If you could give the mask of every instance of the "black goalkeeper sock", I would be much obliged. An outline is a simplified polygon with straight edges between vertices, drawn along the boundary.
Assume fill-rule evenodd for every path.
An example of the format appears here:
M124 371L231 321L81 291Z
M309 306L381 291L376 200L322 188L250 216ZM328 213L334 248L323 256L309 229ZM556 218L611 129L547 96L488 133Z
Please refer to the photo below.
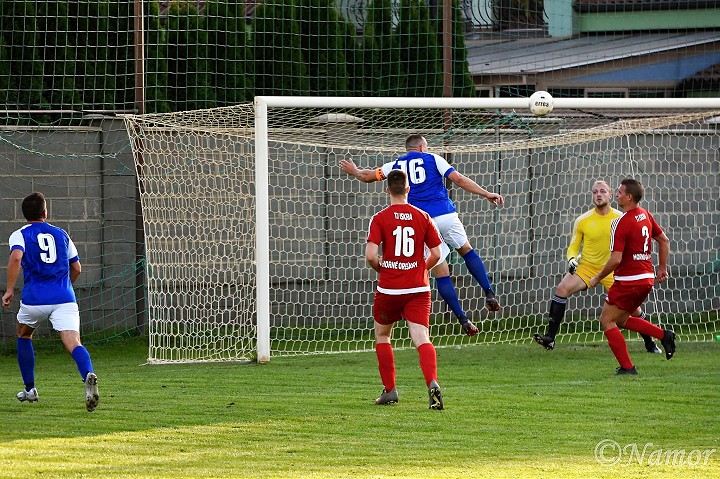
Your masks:
M639 333L643 339L645 344L646 349L653 349L655 345L653 338L650 336L645 334Z
M548 324L547 333L546 335L554 339L558 332L564 317L567 302L567 298L554 295L551 301L549 314L550 320Z

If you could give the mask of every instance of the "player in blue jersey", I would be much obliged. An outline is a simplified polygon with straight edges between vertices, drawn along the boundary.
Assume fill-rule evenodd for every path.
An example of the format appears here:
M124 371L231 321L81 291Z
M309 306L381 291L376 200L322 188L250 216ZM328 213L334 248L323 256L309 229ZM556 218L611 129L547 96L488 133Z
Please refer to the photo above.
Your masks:
M449 197L449 192L443 181L447 178L464 190L484 197L495 206L501 205L505 202L501 195L487 191L474 181L458 172L442 157L428 152L428 143L422 135L412 134L406 140L406 154L375 169L359 169L351 159L339 160L340 167L347 173L366 183L383 180L392 169L402 169L408 176L410 183L409 203L427 212L436 224L444 240L441 260L433 270L439 293L458 319L467 335L472 336L478 333L478 329L468 318L461 306L457 294L450 278L449 266L444 259L449 253L448 245L456 249L465 262L469 271L483 289L486 297L486 308L491 311L500 311L500 305L490 282L482 259L469 243L465 229L457 214L455 205Z
M59 333L61 341L76 363L82 379L85 383L85 402L87 411L95 411L99 398L97 379L89 353L80 340L80 315L72 285L82 271L76 247L65 231L46 222L47 216L46 202L42 193L32 193L22 201L22 213L29 223L10 235L10 255L7 271L7 289L2 298L3 307L8 308L13 300L16 281L22 268L24 283L19 311L17 315L17 357L25 389L16 395L19 401L38 402L38 393L35 387L35 356L32 337L39 321L48 319Z

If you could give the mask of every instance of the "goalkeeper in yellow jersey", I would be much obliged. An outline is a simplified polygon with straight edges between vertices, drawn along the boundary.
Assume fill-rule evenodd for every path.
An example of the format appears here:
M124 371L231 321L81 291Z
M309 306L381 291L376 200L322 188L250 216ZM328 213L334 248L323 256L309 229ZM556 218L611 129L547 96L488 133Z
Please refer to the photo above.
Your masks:
M610 257L611 222L623 214L610 206L612 190L606 182L600 180L595 182L591 190L594 208L582 214L574 221L571 241L567 251L568 271L558 285L550 303L549 314L549 321L546 334L534 333L534 340L548 350L554 349L556 336L564 317L568 297L589 287L591 278L597 275ZM648 352L660 354L663 353L650 336L642 335ZM613 277L611 273L600 282L607 292L613 282ZM645 314L639 307L632 315L645 319Z

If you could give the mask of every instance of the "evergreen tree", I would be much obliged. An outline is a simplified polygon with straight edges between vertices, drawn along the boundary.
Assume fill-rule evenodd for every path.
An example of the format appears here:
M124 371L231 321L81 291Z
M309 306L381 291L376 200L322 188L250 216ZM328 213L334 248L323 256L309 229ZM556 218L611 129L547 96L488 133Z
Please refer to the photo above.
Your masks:
M10 96L13 91L17 92L17 85L13 80L12 69L12 65L8 49L3 35L0 35L0 94L5 105L9 108L17 105L17 95Z
M16 78L13 74L13 63L11 58L10 51L5 41L4 35L0 34L0 99L8 110L23 108L19 102L21 101L21 91L17 82ZM2 121L3 125L19 122L22 124L28 123L29 119L25 117L21 120L20 115L11 117L11 115L7 113Z
M469 64L467 58L467 50L465 43L464 27L465 23L459 3L459 0L453 0L452 45L452 52L453 56L452 67L452 76L453 80L452 97L476 97L476 91L474 81L469 70Z
M348 75L345 54L342 41L343 25L344 21L339 18L336 4L334 0L299 0L296 8L297 16L300 27L302 50L309 78L309 91L311 95L317 95L338 96L347 94L348 88Z
M36 19L36 12L32 1L20 1L3 2L0 19L1 30L8 64L5 68L9 69L9 91L5 92L5 104L12 108L23 109L48 109L48 105L42 95L44 86L43 79L44 74L41 53L38 46L42 45ZM23 123L45 123L49 121L48 116L18 119Z
M74 36L74 47L77 59L75 85L82 96L84 110L103 110L115 108L116 76L110 63L108 38L119 25L110 25L110 9L108 0L77 0L68 4L68 27L70 32L76 32Z
M168 80L170 99L173 104L174 111L191 110L216 107L214 91L210 86L208 34L206 28L206 19L197 9L194 2L174 1L170 6L167 17L168 44L174 49L173 54L168 57Z
M61 2L41 2L36 5L36 16L40 42L39 55L43 60L44 72L44 96L52 109L82 109L82 101L79 89L75 82L76 78L77 59L74 39L76 32L71 33L69 29L67 3Z
M245 14L245 2L241 0L211 0L206 6L207 25L210 47L209 53L211 58L215 59L211 67L212 72L211 85L215 89L218 106L226 106L253 100L253 73L252 50L248 43L249 39L246 29Z
M148 20L148 26L146 38L147 52L146 56L145 95L145 113L164 113L172 111L169 99L169 54L168 33L166 28L161 24L158 4L156 0L145 3L147 10L144 14Z
M98 80L105 90L112 93L112 99L108 96L103 97L105 102L113 104L115 109L125 110L133 108L135 103L134 95L135 71L134 4L125 0L108 0L108 12L110 23L113 27L108 29L103 44L106 51L104 57L106 64L97 74L113 78L109 80ZM110 90L110 85L114 85L114 89Z
M255 79L256 95L308 95L310 90L307 69L303 59L301 34L297 16L297 7L292 0L269 0L256 7L253 24L255 60Z
M451 97L474 97L476 94L474 83L469 71L469 65L467 61L467 52L464 35L465 23L461 9L459 4L459 0L453 0L451 7L452 34L451 37L451 54L452 70ZM438 34L438 42L441 54L440 53L444 73L444 43L443 32L444 14L443 1L435 0L431 0L429 3L431 22L432 21Z
M437 97L442 96L443 83L442 76L442 64L440 50L437 39L437 32L430 21L428 5L422 0L401 0L400 17L397 29L399 40L402 70L400 91L403 96L416 97Z
M341 43L340 47L344 53L345 57L348 78L347 89L347 95L352 96L358 96L362 95L363 87L363 72L367 67L363 62L362 49L357 40L357 34L354 23L347 21L341 23L341 30L340 35Z
M393 29L392 0L373 0L368 6L366 19L363 32L363 56L364 62L363 95L384 96L400 96L400 89L401 61L399 40Z

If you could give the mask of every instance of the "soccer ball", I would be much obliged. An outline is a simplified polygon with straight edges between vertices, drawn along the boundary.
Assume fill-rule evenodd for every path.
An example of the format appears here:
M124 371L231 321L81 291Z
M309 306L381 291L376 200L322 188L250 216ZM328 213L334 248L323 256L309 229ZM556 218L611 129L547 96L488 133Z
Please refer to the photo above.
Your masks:
M529 99L529 108L532 113L537 116L543 116L553 112L554 102L553 98L547 91L537 91L531 95Z

